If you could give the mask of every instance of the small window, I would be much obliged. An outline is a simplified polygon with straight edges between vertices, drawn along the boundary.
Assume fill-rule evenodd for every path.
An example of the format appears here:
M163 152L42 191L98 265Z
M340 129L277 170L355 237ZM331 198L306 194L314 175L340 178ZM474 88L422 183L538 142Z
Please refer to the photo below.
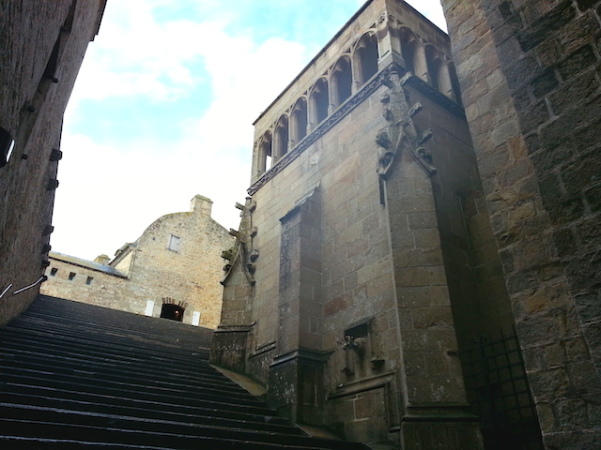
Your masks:
M89 276L88 276L86 280L86 284L89 285L91 285L93 280L93 277Z
M70 271L68 278L69 281L71 281L75 278L76 274L77 273L71 272Z
M174 235L170 235L168 247L168 249L175 252L179 252L180 248L180 246L181 238Z
M51 268L50 272L50 276L56 276L57 272L58 272L58 268Z

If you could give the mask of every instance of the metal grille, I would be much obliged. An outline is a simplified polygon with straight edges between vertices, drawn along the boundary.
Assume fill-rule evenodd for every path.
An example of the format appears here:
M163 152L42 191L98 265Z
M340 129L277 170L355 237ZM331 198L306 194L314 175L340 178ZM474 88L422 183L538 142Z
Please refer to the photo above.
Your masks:
M501 333L500 338L481 337L474 340L474 345L461 353L461 357L469 400L480 417L482 432L487 450L507 449L526 450L534 450L543 449L539 426L535 408L530 392L517 336L513 332L508 335Z

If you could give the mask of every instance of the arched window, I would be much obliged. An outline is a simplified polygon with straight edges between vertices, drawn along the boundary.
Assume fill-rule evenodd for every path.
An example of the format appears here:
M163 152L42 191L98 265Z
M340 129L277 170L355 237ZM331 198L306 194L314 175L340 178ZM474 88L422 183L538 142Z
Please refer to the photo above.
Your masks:
M288 152L289 136L289 124L287 116L283 115L280 118L276 126L275 132L275 136L274 149L275 154L274 158L277 160L283 156Z
M352 78L351 65L348 57L345 56L340 58L334 67L331 79L333 84L332 88L333 96L332 102L334 107L338 107L352 95Z
M415 74L415 62L416 46L417 42L415 37L411 31L405 27L400 30L399 36L401 43L401 49L402 55L405 65L405 69L409 72Z
M293 137L294 145L298 144L307 134L307 125L308 121L307 112L307 104L305 99L302 98L298 100L293 109L292 118L293 133Z
M329 98L328 85L327 81L322 78L314 86L310 97L311 113L311 122L313 126L315 126L322 122L328 115Z
M377 73L378 69L378 46L376 34L366 34L359 41L355 50L356 66L358 70L358 83L361 85L368 81L371 77Z
M259 152L259 172L263 173L271 168L272 162L272 135L268 132L263 135L260 143Z
M427 69L430 83L435 89L440 90L441 86L441 74L442 60L438 52L434 46L428 45L426 48L426 55Z

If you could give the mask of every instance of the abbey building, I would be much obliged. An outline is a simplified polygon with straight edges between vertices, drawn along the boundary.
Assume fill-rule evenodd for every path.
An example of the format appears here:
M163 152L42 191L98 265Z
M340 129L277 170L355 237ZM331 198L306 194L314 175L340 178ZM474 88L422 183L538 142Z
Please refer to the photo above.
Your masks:
M522 134L555 119L539 99L560 84L561 76L542 68L529 91L522 88L537 60L532 55L539 45L557 43L544 35L550 23L558 30L583 12L567 1L555 10L550 6L517 6L512 3L444 1L458 62L453 62L449 37L403 1L374 0L367 2L343 28L256 120L251 181L236 244L226 267L223 314L213 342L213 363L244 373L265 385L270 404L297 422L328 427L348 439L410 449L587 448L594 434L573 431L574 423L562 428L563 412L577 401L581 427L599 430L590 409L601 382L594 365L596 335L582 320L599 324L583 307L576 307L561 257L577 228L563 228L554 236L553 199L541 201L536 191L555 189L545 177L534 178L529 157L543 146L540 136ZM580 195L582 212L598 222L598 204ZM561 157L539 154L534 162L552 168ZM569 129L561 120L548 128L547 135ZM543 380L562 372L562 387ZM591 37L581 31L579 44L591 46ZM558 103L556 114L569 102L567 91ZM598 26L597 17L589 10L588 21ZM595 287L585 288L582 280L580 288L594 296ZM587 382L576 373L579 369L590 375ZM526 108L518 118L513 107ZM588 190L599 181L592 175Z

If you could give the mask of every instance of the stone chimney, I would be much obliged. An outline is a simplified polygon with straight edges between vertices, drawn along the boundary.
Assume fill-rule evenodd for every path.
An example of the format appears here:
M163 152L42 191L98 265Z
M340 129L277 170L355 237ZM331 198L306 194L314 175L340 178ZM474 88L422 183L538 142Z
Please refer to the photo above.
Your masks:
M94 259L94 262L104 265L108 265L110 261L110 257L105 254L101 254Z
M197 195L192 198L191 203L191 211L200 213L202 215L206 216L211 217L211 213L213 201L208 198L200 195Z

